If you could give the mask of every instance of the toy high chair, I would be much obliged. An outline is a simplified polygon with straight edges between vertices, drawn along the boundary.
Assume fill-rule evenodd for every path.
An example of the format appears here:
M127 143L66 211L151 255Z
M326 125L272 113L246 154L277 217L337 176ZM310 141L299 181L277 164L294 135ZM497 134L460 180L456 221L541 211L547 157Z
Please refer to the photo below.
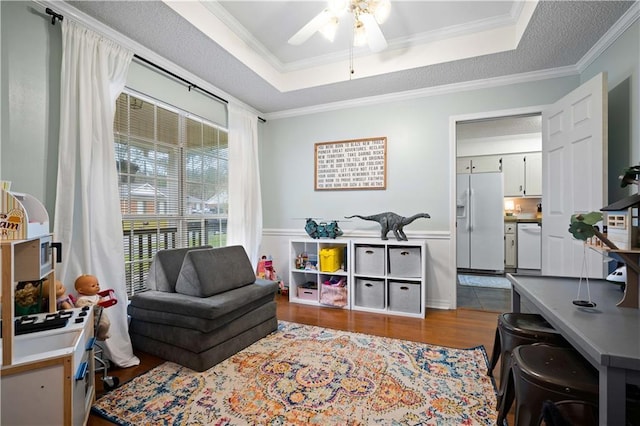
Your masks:
M111 288L97 293L100 297L100 301L94 306L94 335L92 339L93 341L94 353L94 360L99 366L95 368L95 372L103 372L102 377L103 385L106 390L111 390L117 387L119 383L119 378L114 376L110 376L107 374L109 366L108 360L104 359L104 348L97 342L101 341L96 337L98 332L98 328L104 309L117 304L117 300L114 292ZM73 295L69 295L75 306L77 300Z

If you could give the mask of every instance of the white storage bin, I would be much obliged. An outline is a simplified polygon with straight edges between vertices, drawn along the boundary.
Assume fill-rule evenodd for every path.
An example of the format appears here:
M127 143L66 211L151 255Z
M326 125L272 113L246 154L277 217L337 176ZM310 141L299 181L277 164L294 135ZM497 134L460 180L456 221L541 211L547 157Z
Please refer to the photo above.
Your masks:
M418 278L422 276L421 265L421 251L420 247L389 247L389 275L395 277Z
M411 313L421 313L421 299L420 284L396 281L389 281L389 310L393 311Z
M297 295L300 299L316 301L318 300L318 289L316 288L298 288L297 291Z
M384 246L357 245L355 248L355 274L368 275L383 276L385 274L384 251Z
M384 297L384 280L359 278L355 280L355 305L362 307L381 309L385 308Z

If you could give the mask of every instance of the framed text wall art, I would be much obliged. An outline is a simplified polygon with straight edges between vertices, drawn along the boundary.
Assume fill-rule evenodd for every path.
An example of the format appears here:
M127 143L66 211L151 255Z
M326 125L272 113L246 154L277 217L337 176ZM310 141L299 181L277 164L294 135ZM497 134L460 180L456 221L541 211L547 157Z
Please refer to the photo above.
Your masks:
M315 143L315 173L314 180L315 190L382 190L386 189L386 151L387 137L378 137L374 138Z

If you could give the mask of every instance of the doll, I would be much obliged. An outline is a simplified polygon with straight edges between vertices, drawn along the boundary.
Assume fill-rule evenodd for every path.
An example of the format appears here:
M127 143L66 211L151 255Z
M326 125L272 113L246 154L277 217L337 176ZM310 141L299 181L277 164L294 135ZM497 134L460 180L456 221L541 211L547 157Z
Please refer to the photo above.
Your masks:
M63 310L72 309L74 306L70 298L66 293L66 288L61 281L55 279L56 308L58 310ZM49 296L49 284L50 280L48 279L43 281L43 288L42 290L43 298L48 300Z
M74 284L78 297L76 301L76 307L91 306L97 305L101 301L101 297L98 293L100 292L100 286L97 277L87 274L83 274L76 279ZM110 337L109 332L110 322L103 308L101 306L94 310L95 318L99 318L99 322L96 329L96 338L99 340L105 340ZM102 310L101 315L97 314Z

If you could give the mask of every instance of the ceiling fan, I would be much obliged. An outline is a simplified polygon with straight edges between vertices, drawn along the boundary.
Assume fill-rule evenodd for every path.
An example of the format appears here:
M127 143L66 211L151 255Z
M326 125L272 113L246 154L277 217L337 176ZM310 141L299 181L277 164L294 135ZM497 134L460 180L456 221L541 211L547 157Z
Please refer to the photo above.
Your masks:
M314 33L319 32L330 41L334 40L340 18L348 12L353 18L353 42L355 46L360 46L366 43L373 52L383 51L387 46L386 40L379 26L387 19L390 11L390 0L329 0L328 6L312 19L287 41L291 45L299 45L307 41Z

